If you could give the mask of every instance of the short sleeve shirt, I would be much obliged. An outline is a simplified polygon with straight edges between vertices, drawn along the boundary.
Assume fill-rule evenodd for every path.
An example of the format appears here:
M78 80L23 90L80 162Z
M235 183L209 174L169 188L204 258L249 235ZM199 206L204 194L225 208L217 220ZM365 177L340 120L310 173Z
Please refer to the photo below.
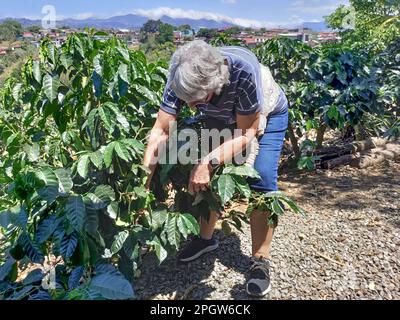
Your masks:
M250 115L261 111L264 101L261 79L261 72L260 65L256 57L250 50L240 47L230 46L232 47L223 47L219 48L220 52L228 62L230 74L230 83L225 86L220 95L215 95L208 104L199 104L197 107L198 111L208 117L215 118L228 124L232 124L236 122L236 115ZM163 96L161 105L161 109L166 112L173 115L177 115L185 102L178 98L168 84L168 80Z

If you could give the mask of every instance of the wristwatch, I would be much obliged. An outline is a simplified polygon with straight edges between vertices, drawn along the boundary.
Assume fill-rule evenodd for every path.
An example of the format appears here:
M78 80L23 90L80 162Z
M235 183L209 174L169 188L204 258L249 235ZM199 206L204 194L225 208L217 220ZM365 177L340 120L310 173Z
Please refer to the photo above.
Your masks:
M220 166L220 164L218 160L219 159L213 158L210 160L209 160L208 164L210 165L213 171L219 168Z

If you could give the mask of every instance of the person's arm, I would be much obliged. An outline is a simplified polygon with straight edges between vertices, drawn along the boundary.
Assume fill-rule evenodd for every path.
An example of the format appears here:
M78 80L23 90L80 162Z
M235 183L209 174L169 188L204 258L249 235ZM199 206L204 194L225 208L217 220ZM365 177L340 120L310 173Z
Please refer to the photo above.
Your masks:
M214 150L208 155L203 159L202 164L208 164L214 158L219 164L223 164L231 161L233 158L244 150L256 136L258 130L260 114L256 113L257 114L247 115L245 116L237 115L237 129L242 130L242 135L239 136L231 140L227 141Z
M247 148L255 137L256 139L259 123L260 114L259 112L249 115L237 115L237 128L243 131L241 135L231 140L225 142L202 159L201 163L194 168L190 177L189 190L192 193L198 192L206 189L210 181L210 177L212 172L212 168L210 164L210 160L214 160L221 164L229 162L238 154Z
M157 119L150 133L147 146L144 155L143 165L149 169L149 174L146 186L147 188L149 187L159 158L164 150L161 148L165 146L167 141L169 137L169 133L170 123L176 121L177 115L172 115L162 110L160 110L158 114Z

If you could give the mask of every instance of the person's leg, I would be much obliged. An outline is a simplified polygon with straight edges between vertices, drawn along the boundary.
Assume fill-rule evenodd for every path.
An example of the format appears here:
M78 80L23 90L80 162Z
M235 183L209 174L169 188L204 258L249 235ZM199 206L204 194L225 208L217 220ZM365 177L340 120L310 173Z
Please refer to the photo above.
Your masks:
M210 217L209 222L205 219L200 218L200 234L203 239L212 239L216 224L220 216L220 214L214 211L210 211ZM205 121L205 129L211 130L215 129L219 131L226 130L224 129L234 130L234 125L227 125L221 121L213 118L207 118ZM210 136L209 147L214 145L211 137ZM221 138L219 141L220 144L224 142Z
M205 220L207 219L200 218L200 236L204 239L208 240L212 238L215 229L216 223L217 222L219 218L219 214L215 211L211 211L209 221Z
M261 179L251 185L252 190L260 192L278 191L277 183L278 179L278 174L279 162L288 122L288 112L284 113L270 117L265 133L259 141L259 152L254 166L260 175ZM270 217L270 212L262 212L257 210L252 213L250 221L252 236L252 256L259 257L270 258L270 248L276 224L272 225L267 224Z
M204 254L212 251L218 248L219 244L218 240L212 236L214 232L216 223L218 221L219 215L217 212L210 212L210 217L209 221L200 217L199 221L200 227L200 236L196 236L179 252L178 259L182 262L189 262L197 259Z
M261 258L270 259L270 252L271 244L276 226L276 224L272 225L268 225L267 222L270 216L270 212L263 212L259 210L255 210L252 214L250 218L251 233L252 239L252 256L257 258Z
M192 241L180 252L179 257L180 262L189 262L194 260L198 258L205 253L212 251L218 248L219 245L218 240L213 237L214 232L216 224L219 218L220 214L214 211L210 211L209 220L201 218L199 219L200 229L200 237L194 237ZM216 119L208 118L205 122L205 128L210 130L215 129L220 131L224 129L228 128L232 130L234 126L228 125ZM208 145L213 146L211 137ZM221 139L219 143L223 142Z
M255 210L251 215L250 219L252 242L252 264L249 279L246 284L246 290L249 295L260 297L264 296L271 290L270 273L270 249L275 229L278 221L274 219L274 225L269 224L271 213L259 210ZM260 175L261 179L251 185L252 190L262 192L277 191L277 185L279 161L284 140L288 122L288 112L270 117L265 133L259 141L260 146L258 155L254 166Z

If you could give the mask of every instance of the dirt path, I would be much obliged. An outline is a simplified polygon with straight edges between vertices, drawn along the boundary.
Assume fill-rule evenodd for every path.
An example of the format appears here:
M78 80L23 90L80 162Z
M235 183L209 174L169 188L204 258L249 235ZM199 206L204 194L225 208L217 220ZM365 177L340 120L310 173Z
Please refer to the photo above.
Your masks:
M322 171L312 174L281 174L280 188L297 201L310 215L305 219L288 212L281 220L274 239L272 251L272 271L273 291L264 299L400 299L400 164L392 162L379 169L357 170L346 167L335 171ZM173 258L158 268L151 256L145 256L142 276L134 286L139 299L169 299L183 296L188 299L247 299L244 289L244 273L248 270L251 246L249 229L247 225L243 234L236 232L226 237L219 229L215 234L220 240L220 248L215 252L187 265L178 265Z

